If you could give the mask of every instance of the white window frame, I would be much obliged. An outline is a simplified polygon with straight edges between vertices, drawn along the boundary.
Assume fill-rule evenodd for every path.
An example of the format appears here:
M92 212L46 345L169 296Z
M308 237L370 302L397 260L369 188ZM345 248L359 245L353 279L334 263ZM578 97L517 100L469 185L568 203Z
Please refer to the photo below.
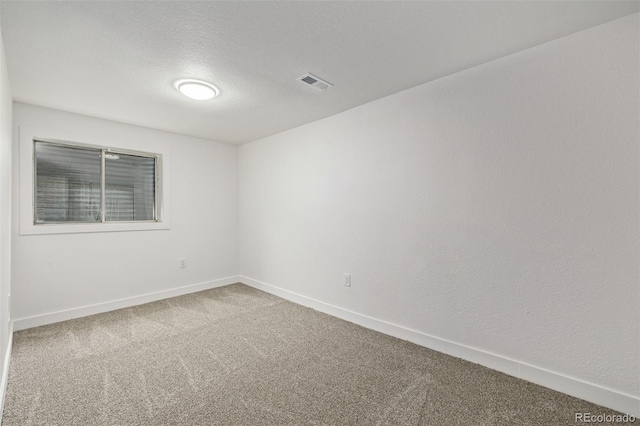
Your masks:
M116 147L118 141L106 140L93 136L75 135L65 132L50 130L44 130L20 125L19 132L19 160L20 168L19 177L20 235L81 233L162 230L170 230L170 200L169 151L161 147L149 149L150 148L127 140L127 148ZM72 146L108 149L124 153L142 153L146 155L152 154L157 158L156 162L157 174L159 180L157 184L157 220L153 221L79 223L60 223L34 224L35 208L34 192L35 186L35 168L34 153L35 141L51 142Z

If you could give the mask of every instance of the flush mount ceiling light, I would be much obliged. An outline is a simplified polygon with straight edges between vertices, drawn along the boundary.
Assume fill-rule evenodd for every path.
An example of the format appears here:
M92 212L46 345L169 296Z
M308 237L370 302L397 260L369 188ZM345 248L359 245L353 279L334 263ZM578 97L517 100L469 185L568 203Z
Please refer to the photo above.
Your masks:
M216 87L209 83L203 81L191 79L182 79L176 81L174 84L175 88L184 95L195 100L208 100L218 95L219 91Z

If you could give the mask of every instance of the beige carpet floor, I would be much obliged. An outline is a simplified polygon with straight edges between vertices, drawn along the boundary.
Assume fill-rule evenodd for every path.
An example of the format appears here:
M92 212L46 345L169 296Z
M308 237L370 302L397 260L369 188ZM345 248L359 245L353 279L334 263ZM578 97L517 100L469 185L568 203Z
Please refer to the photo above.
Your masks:
M574 425L575 412L609 413L613 411L559 393L320 313L240 284L236 284L185 296L27 330L15 332L8 387L2 425L83 425L410 425Z

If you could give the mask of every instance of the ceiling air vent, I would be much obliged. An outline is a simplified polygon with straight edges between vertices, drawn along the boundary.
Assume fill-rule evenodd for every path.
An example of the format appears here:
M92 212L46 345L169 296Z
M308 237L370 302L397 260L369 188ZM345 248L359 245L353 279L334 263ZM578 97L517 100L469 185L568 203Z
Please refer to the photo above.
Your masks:
M328 82L321 79L313 74L307 73L296 79L320 91L324 91L328 88L334 86Z

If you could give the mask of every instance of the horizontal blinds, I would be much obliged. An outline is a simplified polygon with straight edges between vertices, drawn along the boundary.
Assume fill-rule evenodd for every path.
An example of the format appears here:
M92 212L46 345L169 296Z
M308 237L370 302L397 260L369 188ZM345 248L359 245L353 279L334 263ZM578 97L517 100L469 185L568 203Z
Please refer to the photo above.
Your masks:
M147 157L108 152L105 156L105 189L106 211L105 217L106 221L126 221L155 220L155 190L156 162L154 157Z
M35 151L36 172L35 181L35 223L80 222L101 222L101 150L95 149L64 146L41 142L35 142Z
M156 206L156 157L120 153L96 148L78 147L47 142L35 141L35 224L54 223L88 223L101 222L103 217L102 194L102 158L104 154L104 221L151 221L157 219Z

